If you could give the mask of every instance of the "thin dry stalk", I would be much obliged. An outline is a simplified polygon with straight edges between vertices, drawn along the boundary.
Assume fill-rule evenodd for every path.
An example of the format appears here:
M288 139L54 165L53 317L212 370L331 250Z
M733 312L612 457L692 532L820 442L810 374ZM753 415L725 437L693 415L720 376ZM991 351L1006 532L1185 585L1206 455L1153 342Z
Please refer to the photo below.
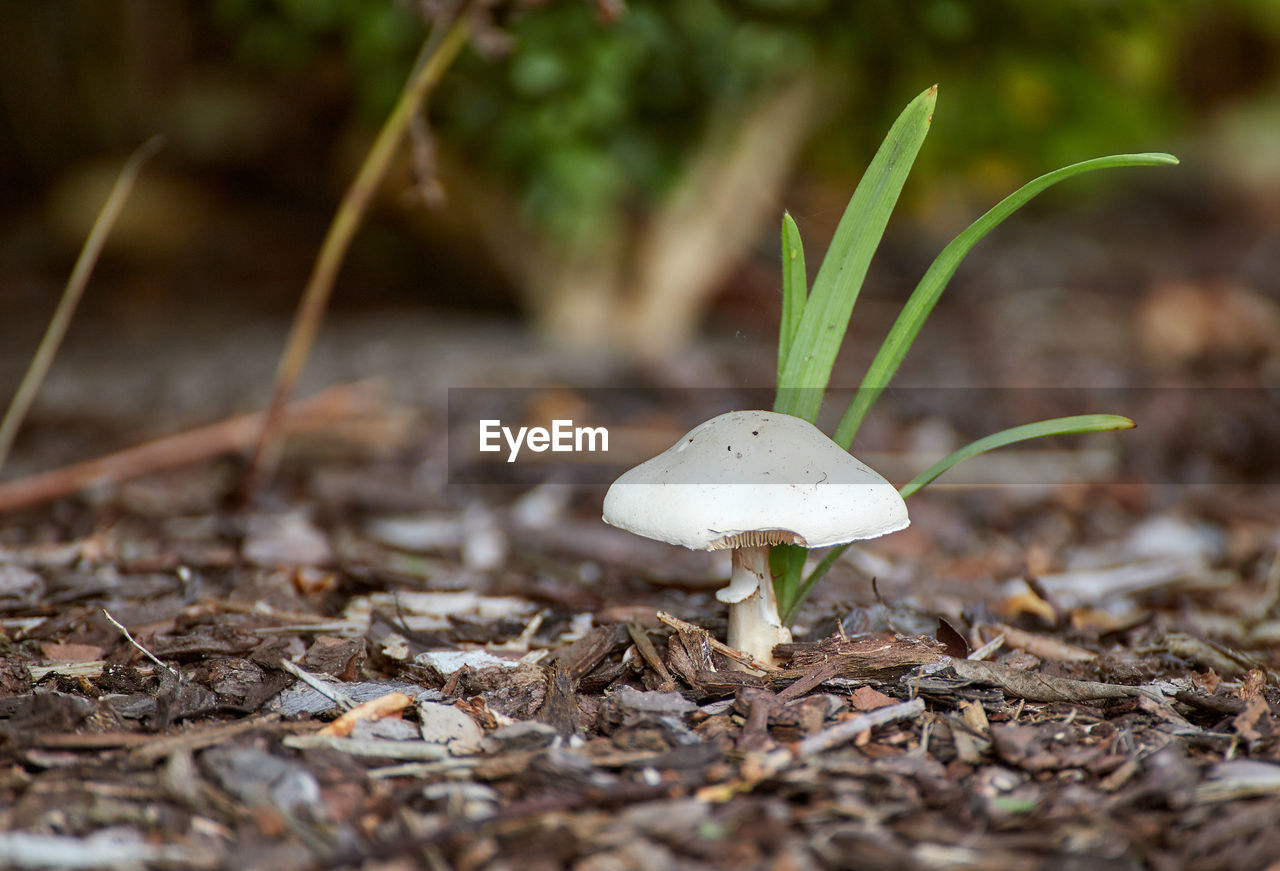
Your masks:
M157 135L136 149L122 169L108 197L93 224L71 273L56 310L0 425L0 469L2 469L17 433L49 370L68 328L104 245L126 202L143 164L163 146L163 139Z
M415 70L371 148L355 179L347 190L326 235L295 317L287 343L278 365L274 389L243 484L243 497L249 501L262 480L273 474L281 452L282 433L280 426L282 411L292 394L319 331L337 275L352 240L375 193L380 185L405 134L429 94L465 44L470 29L467 16L459 15L453 21L443 39L429 38Z
M155 656L152 652L135 640L129 630L112 616L104 607L102 611L108 621L118 629L124 636L129 643L164 671L174 673L171 668Z

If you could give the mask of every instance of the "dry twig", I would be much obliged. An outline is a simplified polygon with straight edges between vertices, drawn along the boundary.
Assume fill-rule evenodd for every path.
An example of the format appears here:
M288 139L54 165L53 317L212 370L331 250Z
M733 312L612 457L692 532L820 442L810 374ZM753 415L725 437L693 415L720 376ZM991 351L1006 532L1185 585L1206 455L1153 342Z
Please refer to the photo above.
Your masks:
M315 734L333 737L345 737L350 735L356 724L363 720L377 720L392 716L398 716L403 709L413 704L413 699L401 692L392 692L356 706L343 714Z
M150 139L135 151L122 169L111 192L94 222L66 285L58 306L4 417L0 422L0 468L2 468L18 431L55 357L109 234L125 204L143 164L160 149L163 139L157 136Z
M286 346L278 365L273 395L262 419L255 449L244 479L243 496L249 500L263 478L272 474L279 457L282 438L281 422L283 411L302 372L319 329L339 270L350 244L377 189L381 183L410 124L427 97L466 42L470 29L468 16L456 15L442 40L434 32L423 48L418 64L345 195L329 228L296 314Z
M1016 668L1000 663L953 659L948 664L961 678L995 685L1012 697L1035 702L1083 702L1102 699L1119 699L1145 695L1154 696L1153 691L1142 687L1056 677Z
M350 712L359 706L343 689L308 672L286 659L281 659L280 666L283 670L291 674L316 691L333 702L345 712Z
M194 751L236 738L246 733L278 723L281 719L279 714L271 713L224 725L218 725L208 728L198 728L180 734L153 739L135 749L131 754L136 761L143 763L155 762L181 750Z
M918 697L905 702L886 706L855 716L802 740L791 752L792 758L801 759L830 749L855 738L860 734L877 726L900 720L913 718L924 711L924 701Z
M749 668L762 672L770 673L780 671L778 667L758 661L753 657L715 639L703 628L675 617L667 612L659 610L656 614L659 621L678 631L703 634L707 636L708 644L711 648L732 660Z
M261 424L263 413L240 414L217 423L164 437L99 458L74 464L0 485L0 513L43 503L75 494L92 486L114 483L244 449L251 444ZM322 428L339 419L368 411L371 404L362 385L341 385L290 405L285 426L292 432Z
M113 617L105 608L102 608L103 613L109 622L113 624L124 636L128 642L160 668L164 671L173 674L173 670L143 646L135 640L127 628Z

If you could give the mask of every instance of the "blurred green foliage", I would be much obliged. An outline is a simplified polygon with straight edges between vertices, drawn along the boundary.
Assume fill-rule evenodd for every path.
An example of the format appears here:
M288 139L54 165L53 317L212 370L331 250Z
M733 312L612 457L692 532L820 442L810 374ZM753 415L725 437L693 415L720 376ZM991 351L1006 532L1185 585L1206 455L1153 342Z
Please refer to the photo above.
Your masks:
M339 55L350 68L350 77L362 110L380 117L389 111L402 87L425 32L423 19L405 5L391 0L218 0L211 6L214 22L234 32L240 62L246 66L298 71L328 52Z
M1179 83L1180 52L1206 20L1224 15L1275 42L1280 18L1273 0L1084 0L1068 3L942 0L632 0L618 17L601 15L605 4L562 0L500 9L497 23L510 48L497 58L470 52L448 75L431 109L437 132L478 169L517 191L528 219L553 235L581 242L619 229L619 224L676 181L693 143L752 99L799 70L820 70L829 87L828 111L810 149L810 163L824 174L851 177L866 163L897 108L923 87L940 81L946 93L946 135L933 142L917 166L926 180L943 167L964 172L978 185L1006 191L1011 178L1118 149L1142 149L1169 137L1190 110ZM216 17L234 33L246 62L298 67L329 51L345 58L363 109L379 115L390 106L426 30L413 6L391 0L217 0Z

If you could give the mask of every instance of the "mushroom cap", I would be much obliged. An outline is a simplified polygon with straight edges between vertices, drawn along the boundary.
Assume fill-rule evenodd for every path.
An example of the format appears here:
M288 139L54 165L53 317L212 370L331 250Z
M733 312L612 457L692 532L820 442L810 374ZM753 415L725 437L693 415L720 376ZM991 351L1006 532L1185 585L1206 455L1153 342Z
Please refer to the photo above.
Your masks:
M789 415L755 410L730 412L710 419L687 433L672 448L624 473L611 486L604 499L604 522L643 536L699 550L783 543L822 547L881 536L904 528L910 523L904 501L892 484L841 448L808 421Z

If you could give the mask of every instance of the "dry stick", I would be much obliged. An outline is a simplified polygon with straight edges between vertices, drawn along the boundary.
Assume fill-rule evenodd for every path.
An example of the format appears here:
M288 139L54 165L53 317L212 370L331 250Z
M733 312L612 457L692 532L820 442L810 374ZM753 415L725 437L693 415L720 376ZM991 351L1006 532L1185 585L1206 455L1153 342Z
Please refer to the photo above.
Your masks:
M291 396L308 358L321 324L342 261L370 203L385 174L410 123L431 90L460 51L468 35L469 28L467 16L459 16L440 42L430 39L424 47L424 59L410 79L343 199L326 235L295 317L276 375L274 391L262 423L255 449L244 478L242 497L248 502L263 479L272 474L278 462L281 445L280 419L284 406Z
M886 706L858 715L802 740L792 749L792 754L795 759L801 759L832 748L855 738L860 734L874 727L898 720L908 719L916 716L925 710L923 699L916 698L905 702Z
M81 250L50 323L0 425L0 469L4 464L17 433L49 370L67 330L99 256L144 163L160 149L164 140L159 136L151 138L133 153L122 169L109 196L100 211Z
M974 661L982 661L987 660L1006 644L1006 635L1001 633L981 647L973 651L968 655L967 659Z
M347 711L314 734L333 737L346 737L350 735L359 721L366 720L377 720L393 716L398 716L403 709L412 705L415 701L409 696L400 692L392 692L360 704Z
M780 705L799 698L827 681L839 676L842 664L838 658L832 658L820 664L807 674L777 693L776 700Z
M705 789L704 794L715 800L725 800L735 794L749 790L764 779L775 775L791 765L849 742L871 729L888 723L918 717L924 710L924 701L918 697L908 701L884 706L858 715L812 735L789 747L782 747L762 755L753 770L738 783L720 784ZM922 741L928 739L925 731Z
M338 685L324 680L308 672L286 659L280 661L280 668L296 677L314 690L332 701L344 712L348 712L358 707L358 703Z
M173 670L143 646L135 640L127 628L113 617L104 607L102 611L105 616L124 636L130 644L163 670L171 674L176 674Z
M253 443L261 425L262 413L238 415L217 423L161 438L102 457L74 464L0 485L0 514L72 495L96 485L107 484L245 449ZM286 422L290 432L321 428L336 419L369 410L370 403L359 385L341 385L290 405Z
M155 738L133 751L132 756L138 762L147 763L156 761L176 752L184 750L193 751L238 737L244 733L277 723L282 718L277 712L225 725L218 725L208 728L199 727L189 732L163 737Z
M659 656L655 647L645 631L635 620L627 624L627 631L642 658L658 675L665 684L674 685L675 681L668 668Z
M678 631L706 634L708 645L714 650L734 661L762 672L769 673L781 671L778 667L770 664L764 663L747 654L717 640L704 628L680 619L664 611L657 611L656 616L659 621Z

